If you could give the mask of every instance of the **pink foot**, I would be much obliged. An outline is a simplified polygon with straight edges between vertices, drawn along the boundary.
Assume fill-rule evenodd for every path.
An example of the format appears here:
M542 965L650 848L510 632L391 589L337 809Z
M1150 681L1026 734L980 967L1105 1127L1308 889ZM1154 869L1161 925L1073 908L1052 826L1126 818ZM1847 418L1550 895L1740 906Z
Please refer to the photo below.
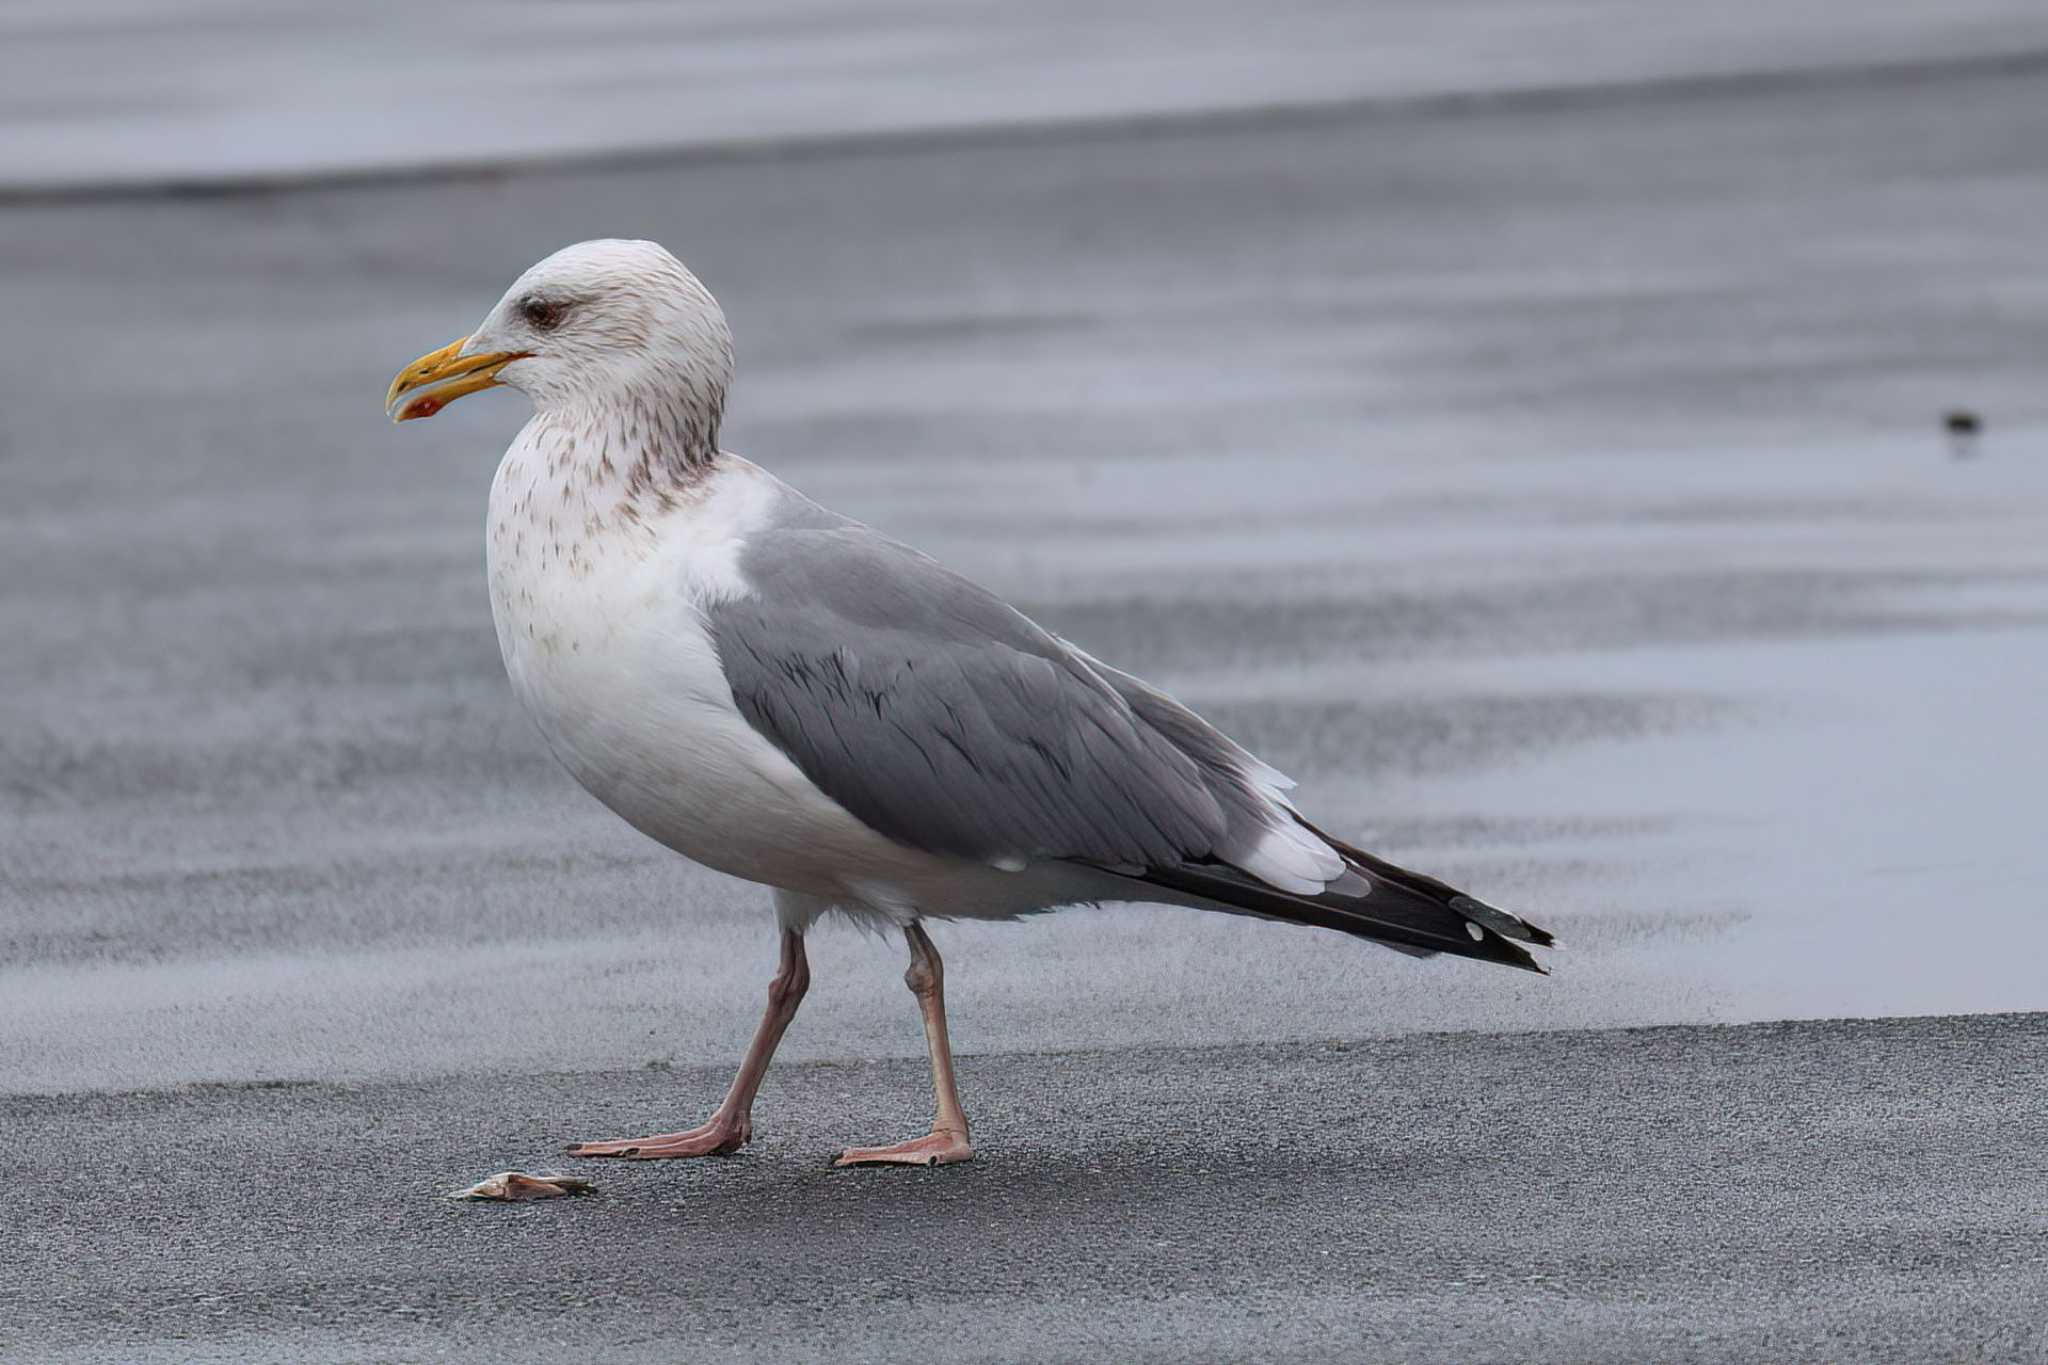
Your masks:
M734 1121L716 1117L702 1126L686 1131L640 1138L571 1144L567 1151L570 1156L647 1160L687 1158L731 1154L745 1145L751 1139L751 1123L745 1119Z
M837 1167L877 1164L896 1164L933 1166L968 1161L973 1155L973 1149L965 1133L937 1130L926 1136L889 1146L846 1149L834 1162Z

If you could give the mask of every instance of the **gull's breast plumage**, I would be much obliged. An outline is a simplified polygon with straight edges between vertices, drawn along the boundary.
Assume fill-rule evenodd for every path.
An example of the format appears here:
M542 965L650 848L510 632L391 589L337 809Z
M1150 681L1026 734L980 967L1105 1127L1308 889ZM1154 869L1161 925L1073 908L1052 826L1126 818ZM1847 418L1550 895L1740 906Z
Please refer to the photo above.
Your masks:
M537 420L509 449L494 482L489 511L487 564L494 620L509 679L556 757L585 789L642 832L705 866L848 909L906 920L943 885L946 897L1006 914L1043 899L1011 876L926 855L891 841L855 819L747 722L737 707L701 610L708 602L749 591L736 562L748 532L772 513L783 486L751 463L727 454L689 488L633 507L591 505L598 492L549 447L562 436Z

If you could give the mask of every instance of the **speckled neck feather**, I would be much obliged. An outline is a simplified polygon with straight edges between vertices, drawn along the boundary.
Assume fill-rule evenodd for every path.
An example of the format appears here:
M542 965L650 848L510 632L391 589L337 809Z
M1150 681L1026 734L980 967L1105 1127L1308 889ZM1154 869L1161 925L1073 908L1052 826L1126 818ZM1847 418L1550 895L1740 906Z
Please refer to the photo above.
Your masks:
M654 510L667 511L699 485L717 461L723 392L706 395L687 389L683 393L618 395L603 403L564 405L537 411L533 425L534 447L546 461L546 477L558 483L564 506L581 503L599 512L616 511L629 522Z

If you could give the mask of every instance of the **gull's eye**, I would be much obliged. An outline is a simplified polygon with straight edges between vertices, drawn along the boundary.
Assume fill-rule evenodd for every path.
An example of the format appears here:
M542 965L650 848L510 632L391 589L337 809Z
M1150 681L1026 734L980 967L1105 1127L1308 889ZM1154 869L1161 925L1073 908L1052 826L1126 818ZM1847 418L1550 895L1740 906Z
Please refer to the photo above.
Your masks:
M529 298L522 303L520 311L523 318L531 326L540 331L552 331L558 327L569 311L569 304L561 302L553 302L536 298Z

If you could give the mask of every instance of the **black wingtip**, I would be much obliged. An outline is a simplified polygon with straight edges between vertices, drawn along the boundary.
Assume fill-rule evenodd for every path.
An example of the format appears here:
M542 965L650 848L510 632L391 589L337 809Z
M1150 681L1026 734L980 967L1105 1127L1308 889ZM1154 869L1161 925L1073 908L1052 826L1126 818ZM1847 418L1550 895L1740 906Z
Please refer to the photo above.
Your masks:
M1493 951L1486 955L1488 960L1546 976L1550 974L1547 968L1531 954L1516 943L1487 929L1482 929L1484 944Z
M1359 892L1310 895L1284 891L1226 864L1212 862L1153 868L1128 880L1192 897L1209 908L1337 930L1419 955L1445 953L1546 974L1543 967L1521 946L1490 926L1485 917L1456 910L1448 903L1453 891L1433 895L1397 881L1370 874ZM1521 922L1490 912L1520 929Z
M1328 834L1298 814L1294 815L1297 822L1337 851L1354 869L1432 901L1467 920L1489 928L1507 938L1541 947L1557 946L1551 933L1513 914L1501 910L1439 880L1391 862Z
M1487 904L1468 894L1458 893L1449 898L1448 904L1451 909L1471 920L1508 938L1542 947L1556 947L1555 939L1549 932L1518 917Z

